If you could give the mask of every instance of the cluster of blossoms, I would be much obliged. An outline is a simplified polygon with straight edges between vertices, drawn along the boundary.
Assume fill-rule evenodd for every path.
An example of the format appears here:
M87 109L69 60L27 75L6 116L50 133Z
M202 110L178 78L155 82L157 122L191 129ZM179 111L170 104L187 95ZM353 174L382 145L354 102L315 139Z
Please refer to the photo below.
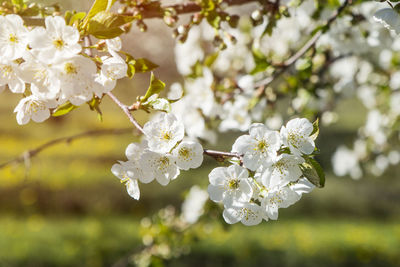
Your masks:
M302 165L307 157L314 152L315 147L313 135L313 125L306 119L297 118L290 121L278 131L269 130L265 125L257 123L250 126L249 135L242 135L233 143L232 152L241 155L241 165L235 163L227 167L218 167L212 170L209 176L210 183L208 190L211 200L223 203L224 209L223 216L226 222L232 224L240 221L246 225L258 225L264 218L267 222L270 219L275 221L278 217L278 209L287 207L298 201L304 193L311 192L315 186L303 176Z
M17 15L0 16L0 91L7 85L11 92L23 94L24 98L20 101L15 110L18 124L26 124L31 119L36 122L41 122L49 118L52 109L69 102L73 105L78 106L90 100L95 96L100 98L115 87L117 79L127 76L127 66L125 62L117 53L121 48L121 42L119 38L106 40L107 54L96 60L83 52L81 43L82 41L78 29L67 25L63 17L57 16L49 16L45 18L45 27L26 27L21 17Z
M343 13L333 21L315 44L316 54L310 57L306 55L299 59L287 73L286 79L276 79L271 87L267 88L259 101L254 103L258 83L275 72L270 63L280 63L291 57L293 51L299 51L299 44L306 42L310 35L310 28L315 28L319 26L314 17L318 13L321 20L328 20L333 12L328 9L317 11L314 1L307 0L295 7L289 6L290 17L281 17L270 36L265 33L267 17L262 24L252 28L249 16L242 14L238 29L232 29L226 24L221 24L222 29L235 37L236 42L225 41L227 49L216 52L210 49L215 30L205 22L191 28L186 43L177 44L175 51L178 71L186 77L183 85L184 97L172 106L173 111L179 112L183 109L190 119L183 120L189 136L202 138L212 142L216 142L216 136L209 133L216 126L208 121L219 121L218 130L223 131L238 129L242 131L248 130L252 122L263 122L271 129L280 129L284 117L296 114L321 114L321 124L325 126L338 122L340 110L336 108L341 102L348 100L359 102L367 109L364 125L360 125L355 131L357 136L351 149L344 145L339 146L332 158L333 170L337 176L349 175L353 178L360 178L365 171L379 176L391 165L397 165L400 161L398 124L400 119L400 73L398 69L398 59L400 55L400 14L390 7L381 9L386 4L369 1L354 4L348 7L349 12ZM287 108L286 113L276 109L281 99ZM262 71L257 71L257 60L268 64ZM312 75L300 83L302 73L312 71ZM200 62L202 73L193 75ZM196 97L202 97L201 105L192 100ZM292 97L285 97L287 91L293 91ZM289 1L280 1L281 5L287 5ZM176 90L180 86L176 85L172 89ZM214 56L212 63L208 60Z
M129 161L119 161L119 163L113 165L112 170L113 174L119 178L126 184L129 195L138 200L140 196L138 181L145 183L149 183L155 179L159 183L164 186L168 185L170 181L176 179L180 173L180 169L184 170L188 170L192 168L197 168L202 164L203 158L203 148L199 142L184 139L184 128L183 123L178 120L174 114L161 113L145 124L143 128L144 138L140 144L132 143L126 148L126 155Z

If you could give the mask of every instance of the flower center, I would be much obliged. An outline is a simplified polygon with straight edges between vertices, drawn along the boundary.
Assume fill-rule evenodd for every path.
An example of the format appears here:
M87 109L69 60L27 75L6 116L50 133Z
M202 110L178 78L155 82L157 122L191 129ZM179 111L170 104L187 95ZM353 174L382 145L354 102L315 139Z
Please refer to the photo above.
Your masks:
M9 37L9 41L12 43L18 43L18 39L16 35L12 34L10 34Z
M171 140L172 138L172 134L168 131L164 132L162 134L162 139L166 140L167 141Z
M56 39L58 40L54 40L53 43L56 48L60 50L64 47L64 41L61 39Z
M9 65L0 65L0 71L2 75L3 78L5 78L9 76L13 71L12 67Z
M77 68L74 64L69 62L70 63L66 63L64 67L64 69L67 75L68 74L77 74Z
M235 179L231 179L228 184L228 185L230 189L235 189L239 188L240 182L239 180Z
M188 160L190 157L190 150L184 147L183 147L179 149L179 153L178 151L180 157L186 160Z
M260 140L262 141L258 142L256 149L257 150L262 151L260 152L265 152L269 145L268 144L265 140Z

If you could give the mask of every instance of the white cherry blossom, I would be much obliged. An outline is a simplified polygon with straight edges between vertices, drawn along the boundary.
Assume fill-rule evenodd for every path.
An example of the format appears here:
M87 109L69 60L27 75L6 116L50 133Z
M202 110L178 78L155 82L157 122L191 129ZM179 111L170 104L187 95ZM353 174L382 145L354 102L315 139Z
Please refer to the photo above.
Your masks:
M223 217L225 221L229 224L233 224L241 221L244 225L249 226L260 224L263 218L262 208L258 205L254 203L246 203L236 202L229 206L225 208L223 212Z
M127 65L123 59L117 55L115 55L112 57L105 56L101 58L103 63L99 74L97 74L95 80L103 86L101 86L102 90L96 94L101 97L103 93L106 93L112 90L116 85L117 80L127 76L127 69L128 69Z
M185 170L197 168L202 164L203 160L203 148L200 143L192 141L182 141L172 152L173 157L177 166L181 169Z
M225 206L230 206L234 201L241 202L247 202L252 198L253 191L248 174L248 170L238 165L232 165L228 167L218 167L214 169L210 172L209 177L210 184L208 187L208 192L212 201L217 202L223 202Z
M314 140L310 136L313 130L313 124L304 118L297 118L289 121L286 126L282 126L280 132L282 140L284 145L289 147L291 152L296 155L306 154L310 154L314 151L315 147Z
M57 16L53 17L49 16L45 18L46 28L37 27L29 33L29 43L33 50L39 50L38 56L42 61L50 63L62 57L66 58L74 56L81 52L82 48L79 43L80 34L76 28L66 25L63 17Z
M235 142L232 147L232 151L244 156L243 157L243 162L246 167L247 168L254 171L258 169L260 165L264 164L273 157L276 157L276 153L279 149L281 145L280 134L276 131L272 131L268 129L265 125L258 123L252 124L249 131L249 135L244 135L239 137Z
M304 163L304 159L300 157L292 155L286 154L282 154L275 158L274 158L266 164L262 174L261 178L263 185L269 188L273 188L279 186L283 186L289 183L289 182L293 182L298 180L302 174L302 172L299 165Z
M147 176L148 182L155 178L161 185L166 186L169 182L177 177L180 173L179 169L175 164L173 158L169 154L159 153L151 151L145 151L141 156L139 163L143 171L143 175Z
M123 183L125 183L127 190L128 194L133 198L137 200L139 200L140 196L140 192L138 184L138 180L134 177L136 177L134 170L133 172L134 167L131 162L127 162L119 161L119 163L113 165L111 170L114 175L118 177L121 181Z
M145 124L143 128L143 132L144 132L148 141L148 145L150 150L157 152L164 153L169 152L177 143L183 139L184 135L184 127L181 121L178 120L175 115L171 114L163 113L159 113L150 121Z
M21 99L13 112L17 113L16 117L18 124L22 125L28 123L30 119L36 122L42 122L50 117L50 108L54 108L58 105L55 100L45 100L41 99L34 95L32 95Z
M26 36L28 31L24 25L21 17L17 15L11 14L12 15L0 16L0 50L1 60L14 60L23 57L27 50L27 40Z
M34 61L34 58L21 64L19 74L20 78L26 82L31 84L30 88L33 94L46 99L54 99L59 94L60 90L60 81L58 77L58 72L49 65L43 63L38 61Z
M196 185L191 187L188 194L185 199L184 203L182 205L182 218L187 222L191 224L193 224L197 222L199 218L204 212L204 205L208 198L208 194L207 191L201 189L199 186Z
M25 83L21 78L21 72L17 63L13 61L5 61L1 62L0 60L0 86L6 85L7 84L9 89L14 93L24 93L25 89Z

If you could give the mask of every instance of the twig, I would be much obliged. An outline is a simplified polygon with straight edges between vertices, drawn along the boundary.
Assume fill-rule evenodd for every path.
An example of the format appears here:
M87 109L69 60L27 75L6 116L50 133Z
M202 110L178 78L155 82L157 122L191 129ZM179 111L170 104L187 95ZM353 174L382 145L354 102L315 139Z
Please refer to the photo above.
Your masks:
M108 135L116 135L129 133L133 132L131 128L126 128L122 129L114 129L92 130L80 133L75 135L64 137L58 138L47 142L33 149L24 151L19 156L4 163L0 164L0 169L12 164L16 164L24 162L27 163L33 157L37 155L44 150L55 145L62 143L69 143L75 140L87 137L99 136Z
M332 24L348 5L352 4L352 0L345 0L343 3L327 21L323 27L320 27L319 31L315 33L313 37L308 41L307 41L305 45L293 55L289 58L283 63L278 65L283 67L278 70L270 77L268 77L256 83L255 86L260 88L256 92L256 97L261 96L265 91L268 85L269 85L281 75L299 59L310 49L312 48L323 33L322 29L328 28Z
M144 134L142 126L138 123L131 113L129 109L129 106L125 105L118 100L111 92L108 92L107 95L120 107L127 116L132 124L143 134Z
M132 8L132 10L122 14L129 16L135 15L136 11L142 15L142 19L160 18L164 18L164 9L171 9L175 10L177 15L188 14L202 11L202 6L192 2L187 2L189 3L178 4L167 6L160 8L155 8L150 5L140 5ZM225 0L222 2L229 6L242 5L254 2L260 2L256 0Z
M240 159L241 159L241 156L239 154L235 153L225 152L213 150L205 149L204 152L204 154L209 156L216 157L234 157Z

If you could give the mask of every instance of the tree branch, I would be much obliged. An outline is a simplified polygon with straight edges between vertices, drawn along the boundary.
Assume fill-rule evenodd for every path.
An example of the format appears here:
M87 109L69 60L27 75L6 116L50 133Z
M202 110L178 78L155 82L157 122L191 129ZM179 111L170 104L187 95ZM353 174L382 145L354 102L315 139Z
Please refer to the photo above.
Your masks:
M118 99L110 92L108 92L107 95L120 107L127 116L132 124L143 134L144 134L142 126L138 123L131 113L128 106L123 104L119 99Z
M178 4L167 6L160 8L154 8L154 6L148 5L142 5L135 7L131 8L130 12L123 13L123 15L131 16L137 14L135 13L139 13L142 15L142 19L160 18L164 18L164 9L171 9L175 10L177 15L188 14L198 12L202 10L201 6L195 3L187 2L189 3ZM260 2L256 0L225 0L222 2L229 6L242 5L254 2Z
M24 162L37 155L44 150L55 145L62 143L70 143L75 140L84 138L89 137L109 135L119 135L128 133L132 133L132 128L125 128L121 129L114 129L92 130L80 133L75 135L64 137L58 138L47 142L31 150L27 150L17 157L1 164L0 165L0 169L4 168L9 165Z
M329 28L329 27L338 17L348 5L352 4L352 0L345 0L343 3L335 12L326 22L325 25L318 30L311 39L308 40L304 46L300 48L297 52L281 64L278 65L283 66L278 70L270 77L268 77L256 83L255 86L260 88L256 92L256 97L258 97L265 93L266 87L269 85L281 75L299 59L310 49L312 48L323 33L323 29Z

